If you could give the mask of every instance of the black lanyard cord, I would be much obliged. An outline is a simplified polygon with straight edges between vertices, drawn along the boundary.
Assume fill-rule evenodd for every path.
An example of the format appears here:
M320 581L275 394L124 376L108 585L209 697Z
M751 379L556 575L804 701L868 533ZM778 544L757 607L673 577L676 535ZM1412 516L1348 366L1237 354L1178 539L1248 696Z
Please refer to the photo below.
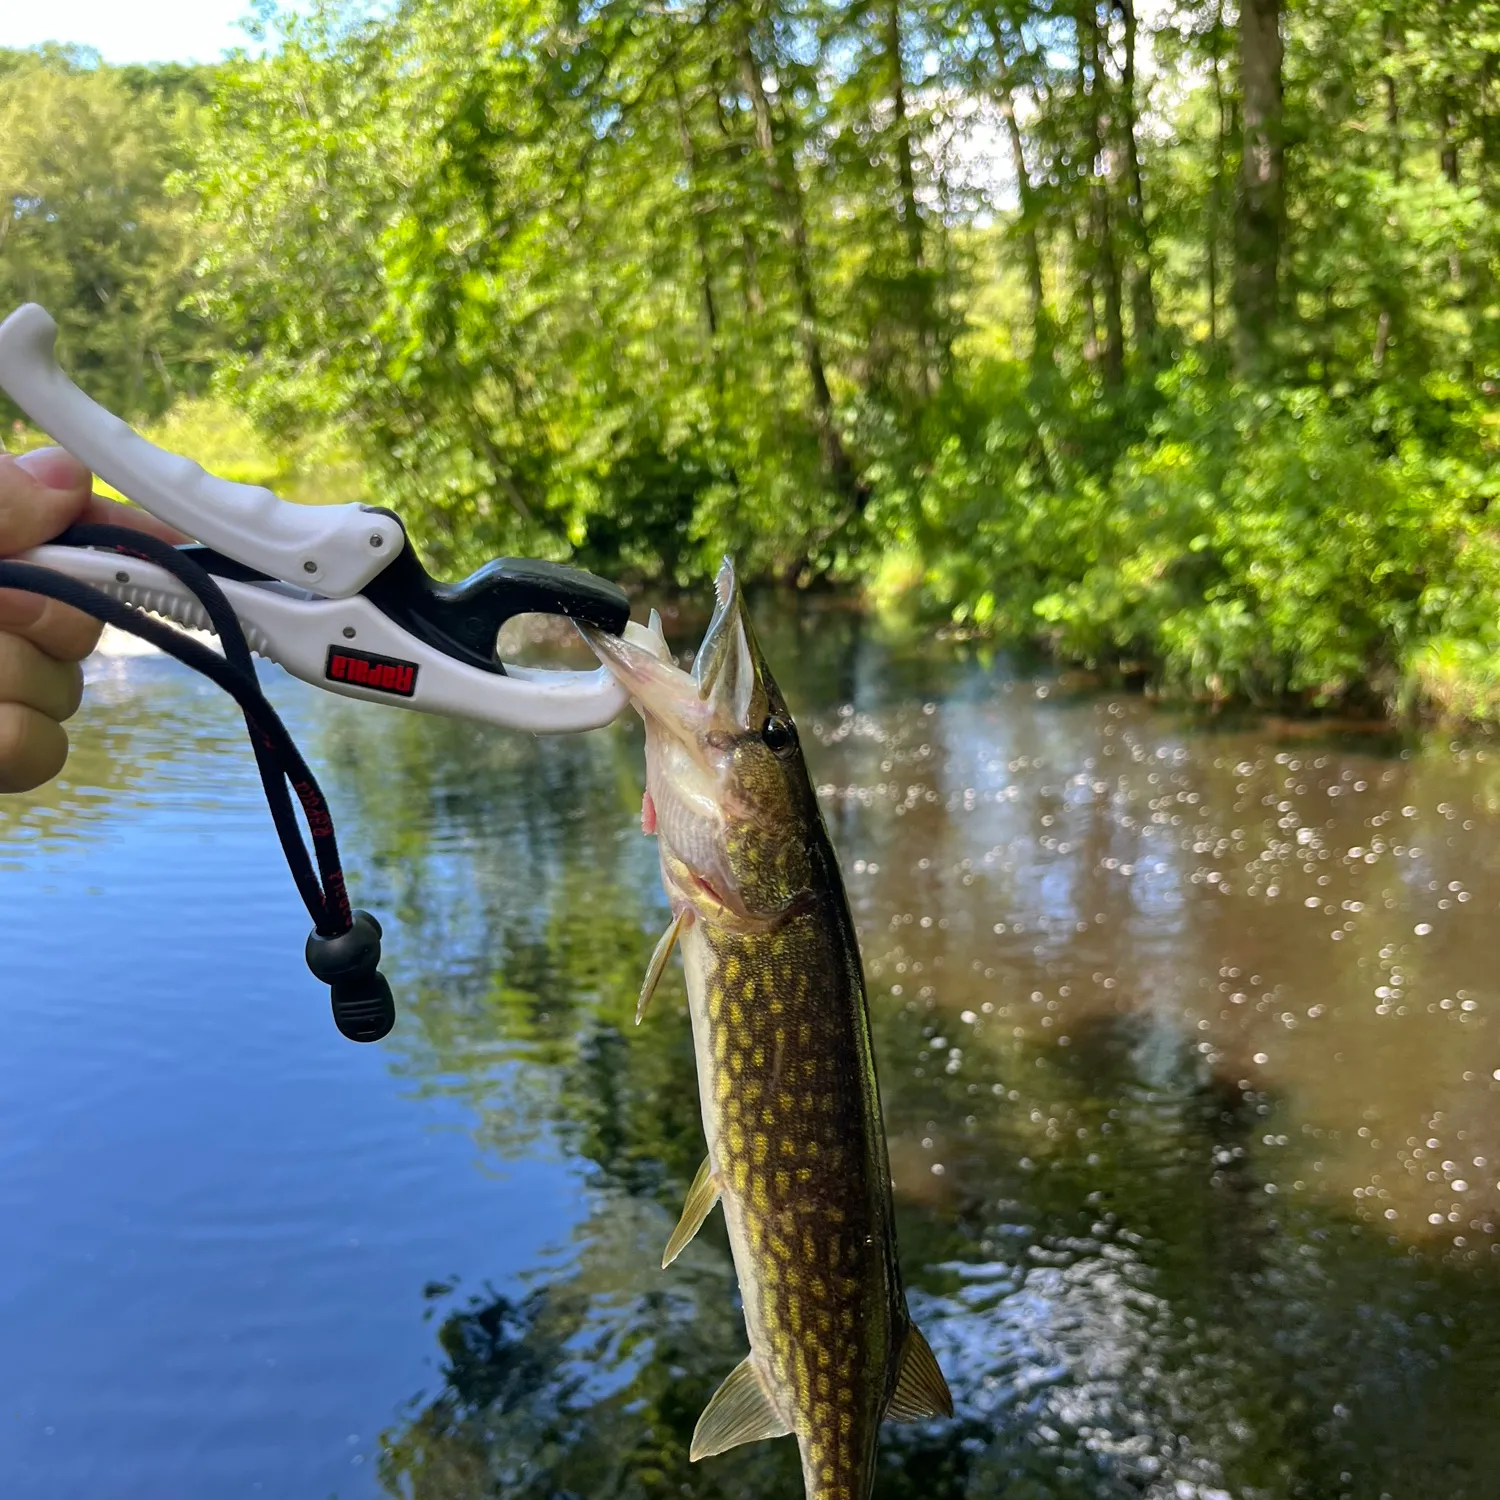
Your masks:
M143 639L229 692L243 712L272 819L289 868L314 925L305 953L312 972L331 987L334 1016L341 1032L355 1040L373 1041L386 1034L395 1020L389 985L378 971L381 929L370 913L351 910L327 799L282 721L260 688L245 633L229 602L212 576L169 544L127 528L81 524L66 531L57 542L119 553L153 564L172 574L198 599L223 648L223 656L166 623L87 584L50 569L19 561L0 561L0 586L45 595ZM310 859L287 788L289 783L300 805L313 843Z
M58 539L64 544L108 550L155 564L176 577L198 598L220 643L226 660L252 688L255 701L252 709L239 696L268 804L292 876L319 934L328 938L348 931L352 921L331 819L322 792L274 709L261 692L243 627L215 579L196 562L168 544L127 528L97 524L73 526ZM296 790L306 818L321 879L314 875L286 787L289 779ZM174 643L191 639L171 630ZM136 619L151 619L132 609ZM178 655L189 667L195 664Z

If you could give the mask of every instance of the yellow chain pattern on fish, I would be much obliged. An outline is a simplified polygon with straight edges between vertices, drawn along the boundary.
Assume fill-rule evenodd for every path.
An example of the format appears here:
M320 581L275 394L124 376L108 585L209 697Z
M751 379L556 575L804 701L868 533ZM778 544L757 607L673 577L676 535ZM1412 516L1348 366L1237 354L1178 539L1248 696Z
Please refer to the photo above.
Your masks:
M862 1500L885 1401L895 1339L906 1319L895 1271L890 1205L857 964L834 937L841 924L825 909L813 909L762 935L705 929L703 1013L712 1072L699 1083L710 1095L717 1127L711 1152L736 1248L752 1342L803 1450L809 1496L825 1500Z

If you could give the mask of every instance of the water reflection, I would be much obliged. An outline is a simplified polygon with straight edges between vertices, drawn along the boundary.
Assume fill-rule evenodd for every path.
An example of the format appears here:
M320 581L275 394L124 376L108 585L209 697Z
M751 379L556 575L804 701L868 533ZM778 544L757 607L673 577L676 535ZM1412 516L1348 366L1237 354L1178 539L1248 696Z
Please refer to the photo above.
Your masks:
M960 1412L952 1425L888 1432L881 1496L1482 1496L1499 1447L1500 1257L1494 1254L1500 1131L1486 940L1498 886L1491 845L1500 779L1484 748L1429 750L1192 723L1125 698L1077 696L953 652L882 642L845 611L763 611L767 645L801 720L863 934L913 1305L948 1368ZM391 1493L436 1500L465 1495L782 1495L796 1486L790 1445L763 1445L716 1464L688 1465L685 1448L699 1409L743 1350L726 1244L715 1224L666 1275L656 1261L702 1149L684 1004L674 987L639 1031L630 1022L636 985L663 917L651 846L636 833L640 738L631 728L545 749L406 719L375 740L343 734L335 714L322 748L360 804L360 851L390 885L404 922L411 1020L394 1049L419 1087L463 1096L495 1151L518 1152L545 1134L588 1161L593 1204L565 1273L551 1272L526 1296L439 1296L446 1385L385 1441L382 1479Z
M69 771L65 781L30 792L0 796L0 872L20 872L31 859L85 839L108 835L108 816L126 817L156 794L170 793L182 809L211 807L215 802L215 786L203 768L236 755L244 733L224 710L220 690L189 676L161 657L111 653L90 659L87 671L88 707L82 720L72 727ZM163 722L160 692L171 694L171 721Z
M1500 1451L1500 1050L1494 1034L1493 914L1500 902L1500 754L1483 745L1415 747L1273 723L1210 724L1026 674L950 647L888 641L838 605L766 603L762 635L801 722L865 948L912 1306L947 1370L959 1410L953 1423L888 1430L877 1496L1030 1500L1375 1500L1477 1500L1493 1494ZM641 740L637 727L548 743L304 696L299 726L331 789L358 899L390 915L391 962L404 1015L382 1054L414 1096L459 1104L489 1163L561 1157L578 1173L585 1209L558 1252L428 1287L439 1375L381 1439L378 1484L407 1500L785 1496L797 1492L795 1449L771 1443L691 1466L686 1446L701 1407L744 1349L726 1240L716 1216L669 1273L656 1266L703 1147L684 997L674 966L644 1027L631 1024L637 984L665 917L652 844L638 833ZM102 799L128 818L133 797L210 797L204 765L245 754L228 715L183 748L184 710L166 733L138 692L93 714L105 737L83 740L86 789L7 804L0 830L24 840L111 836L118 823L71 818L67 797ZM472 1186L524 1220L527 1201L477 1178Z

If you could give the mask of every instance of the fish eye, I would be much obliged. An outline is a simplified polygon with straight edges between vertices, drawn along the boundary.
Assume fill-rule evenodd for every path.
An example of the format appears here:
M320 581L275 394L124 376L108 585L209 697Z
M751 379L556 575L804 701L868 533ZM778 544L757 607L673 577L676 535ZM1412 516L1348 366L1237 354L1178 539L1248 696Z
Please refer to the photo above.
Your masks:
M780 757L788 756L797 746L797 735L795 727L790 718L779 714L772 714L767 719L761 731L762 740L773 753Z

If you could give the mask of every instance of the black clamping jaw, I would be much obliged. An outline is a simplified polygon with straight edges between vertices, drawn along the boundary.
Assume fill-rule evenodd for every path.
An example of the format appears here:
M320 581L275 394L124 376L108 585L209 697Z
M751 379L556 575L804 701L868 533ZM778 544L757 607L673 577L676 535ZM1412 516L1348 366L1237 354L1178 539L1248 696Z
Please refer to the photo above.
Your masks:
M432 578L410 544L361 589L361 594L403 630L450 658L495 675L506 675L495 648L502 626L518 615L537 613L562 616L617 636L623 633L630 616L629 598L617 584L575 567L532 559L501 558L490 561L460 582L448 583ZM267 575L208 548L190 545L179 549L215 576L240 581L267 582ZM367 505L363 510L400 519L393 510Z
M618 635L624 631L630 612L629 598L618 585L583 570L556 563L518 558L501 558L490 561L461 582L449 584L431 578L413 549L408 546L363 591L365 596L398 625L447 656L492 673L505 674L495 649L498 636L505 623L519 615L535 613L557 615Z

